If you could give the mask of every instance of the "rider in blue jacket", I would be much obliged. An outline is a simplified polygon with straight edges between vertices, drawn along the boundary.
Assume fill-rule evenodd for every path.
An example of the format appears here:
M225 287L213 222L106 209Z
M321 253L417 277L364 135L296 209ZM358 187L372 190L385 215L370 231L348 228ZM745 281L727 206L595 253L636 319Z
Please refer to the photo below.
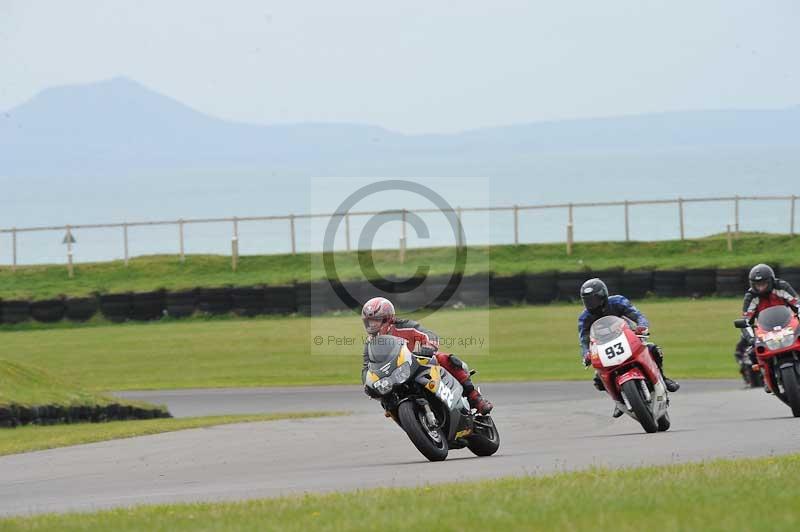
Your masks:
M580 294L585 308L578 318L578 328L582 359L585 366L590 365L589 349L590 345L589 334L592 324L599 318L610 315L627 318L636 325L636 333L640 335L649 335L649 322L642 312L637 309L627 298L621 295L615 295L609 296L607 287L602 280L595 278L586 281L581 287ZM647 346L662 373L665 385L669 392L674 392L681 388L679 384L663 375L663 354L661 348L655 344L647 342ZM596 373L594 379L594 386L601 391L605 391L602 381ZM614 417L618 417L623 413L615 408Z

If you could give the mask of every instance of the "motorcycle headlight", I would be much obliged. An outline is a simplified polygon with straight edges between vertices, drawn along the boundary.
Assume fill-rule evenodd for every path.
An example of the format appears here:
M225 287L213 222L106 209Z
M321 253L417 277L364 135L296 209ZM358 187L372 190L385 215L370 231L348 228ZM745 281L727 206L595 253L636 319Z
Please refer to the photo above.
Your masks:
M791 346L795 342L795 338L794 334L785 334L785 335L768 339L766 342L767 347L771 350L775 350L785 348Z
M373 387L379 394L384 395L390 391L391 391L393 385L392 381L390 377L386 377L374 382Z
M408 380L411 374L411 367L410 363L406 362L401 365L395 369L391 375L391 377L395 383L400 384Z

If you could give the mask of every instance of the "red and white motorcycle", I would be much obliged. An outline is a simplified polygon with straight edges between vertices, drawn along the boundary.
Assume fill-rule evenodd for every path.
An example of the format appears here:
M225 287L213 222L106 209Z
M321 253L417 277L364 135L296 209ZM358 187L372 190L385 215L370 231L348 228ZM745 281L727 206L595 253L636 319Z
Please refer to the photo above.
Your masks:
M607 392L616 403L619 410L637 420L646 432L651 433L668 430L670 426L668 393L661 373L645 342L645 336L638 336L626 320L615 316L607 316L597 320L590 329L590 346L591 362L602 381Z

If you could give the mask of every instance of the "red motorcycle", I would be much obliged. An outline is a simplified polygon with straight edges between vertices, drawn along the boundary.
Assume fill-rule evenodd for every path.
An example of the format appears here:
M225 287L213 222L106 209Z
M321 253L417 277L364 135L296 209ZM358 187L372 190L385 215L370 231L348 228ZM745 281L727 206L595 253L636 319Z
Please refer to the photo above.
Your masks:
M590 344L591 361L603 383L607 392L616 403L619 409L638 421L648 434L668 430L670 426L668 393L660 371L645 342L645 336L638 336L624 319L614 316L607 316L597 320L590 329Z
M800 417L800 337L800 320L790 308L785 306L774 306L761 311L756 320L756 326L754 334L746 319L735 320L734 325L738 328L747 329L754 340L754 348L758 364L756 369L761 372L767 385L772 393L791 408L794 417Z

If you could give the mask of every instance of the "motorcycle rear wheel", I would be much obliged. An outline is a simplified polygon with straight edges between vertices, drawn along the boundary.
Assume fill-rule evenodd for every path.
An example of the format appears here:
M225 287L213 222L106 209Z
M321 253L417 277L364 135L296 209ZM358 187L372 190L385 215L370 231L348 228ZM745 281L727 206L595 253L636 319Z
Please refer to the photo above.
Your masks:
M414 446L430 461L441 461L445 460L448 454L449 448L447 440L441 429L435 429L435 433L431 432L424 423L424 415L420 415L421 413L419 408L413 401L409 400L400 404L398 408L398 416L401 426L406 432Z
M637 380L629 380L622 385L622 392L626 398L643 429L648 433L656 433L659 429L658 424L654 418L652 413L647 403L644 398L639 384Z
M473 429L473 434L467 438L467 446L472 453L481 457L493 455L499 449L500 441L500 437L496 427L492 418L488 416L482 416L475 421L476 426L478 424L484 425L477 430Z
M780 369L781 376L787 401L792 410L794 417L800 417L800 382L798 382L798 378L795 366Z

